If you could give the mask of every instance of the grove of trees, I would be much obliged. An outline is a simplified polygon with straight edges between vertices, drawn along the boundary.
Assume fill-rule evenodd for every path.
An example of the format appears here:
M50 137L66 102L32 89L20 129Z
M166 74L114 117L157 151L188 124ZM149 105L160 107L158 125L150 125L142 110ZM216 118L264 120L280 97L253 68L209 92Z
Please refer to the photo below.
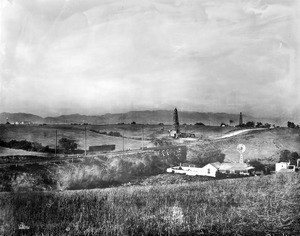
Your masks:
M59 141L59 145L64 153L74 153L74 152L77 148L78 145L77 144L75 141L75 140L70 139L66 138L61 138Z
M291 165L296 165L297 163L297 159L300 159L300 157L298 153L296 152L292 152L288 150L282 150L280 154L280 158L279 161L282 162L290 162Z

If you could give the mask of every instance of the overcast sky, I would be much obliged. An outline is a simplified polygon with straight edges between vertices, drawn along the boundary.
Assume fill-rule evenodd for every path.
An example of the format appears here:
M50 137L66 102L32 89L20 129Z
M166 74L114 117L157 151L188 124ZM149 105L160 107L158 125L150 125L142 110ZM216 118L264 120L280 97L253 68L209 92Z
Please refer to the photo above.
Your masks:
M299 58L300 0L263 0L259 1L219 0L114 0L1 0L1 47L0 112L27 112L45 116L76 113L93 114L115 113L136 110L173 109L175 105L179 110L206 112L220 112L237 113L241 111L247 114L260 117L273 116L285 116L300 120Z

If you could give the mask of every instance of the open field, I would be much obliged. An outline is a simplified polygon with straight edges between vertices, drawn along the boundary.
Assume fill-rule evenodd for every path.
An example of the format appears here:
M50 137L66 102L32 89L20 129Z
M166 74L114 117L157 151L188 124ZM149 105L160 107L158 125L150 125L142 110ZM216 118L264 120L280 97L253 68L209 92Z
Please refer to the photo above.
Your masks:
M3 156L19 155L23 155L25 156L29 155L36 156L46 156L49 155L45 153L33 152L27 151L19 149L13 149L2 147L0 147L0 157Z
M300 193L299 185L300 177L299 173L292 173L242 179L223 180L159 186L135 187L123 187L100 190L92 190L53 192L0 193L0 205L1 209L0 218L0 234L9 235L23 234L38 235L169 235L287 235L299 235L300 231ZM29 227L26 229L19 229L21 225Z
M26 139L27 141L38 142L45 146L49 144L50 148L55 148L55 131L58 130L58 140L63 137L64 137L76 140L79 149L84 149L84 126L60 125L32 126L17 126L11 125L7 126L3 125L0 125L0 139L5 141L9 141L13 139L20 140ZM116 126L87 126L87 146L97 145L114 144L116 145L116 150L123 150L123 137L117 137L100 134L90 131L90 129L96 129L100 131L118 131L123 135L123 129L117 129ZM137 140L133 139L125 138L124 143L125 149L138 149L143 145L141 140ZM131 132L129 129L124 132L125 137L131 137L131 134L135 135L135 131ZM144 145L149 147L153 146L149 140L145 140ZM142 134L139 135L142 137Z
M164 138L168 137L168 130L173 128L170 126L147 125L135 125L87 125L87 146L97 145L114 144L116 145L116 150L123 150L123 140L125 150L130 149L139 149L144 145L146 147L153 147L154 145L151 140ZM76 125L52 125L38 126L16 125L0 125L0 139L7 142L14 139L17 140L24 140L41 143L43 146L49 145L51 149L55 147L55 131L58 130L58 139L64 137L76 140L79 149L84 149L84 126ZM224 127L226 128L188 125L181 128L183 132L195 133L197 138L212 138L217 137L231 130L236 129L233 127ZM126 137L126 138L112 136L96 133L99 132L111 132L109 131L118 132ZM20 151L8 150L1 149L0 152L3 156L7 153L9 155L19 155ZM171 138L169 142L174 142ZM142 140L144 135L144 143ZM90 130L98 131L94 132Z
M228 135L233 132L241 132L241 130L234 127L221 127L203 126L187 125L181 127L182 132L194 133L197 139L184 139L174 140L168 136L168 131L173 126L147 125L138 125L91 125L87 126L87 146L95 145L116 144L116 151L123 150L123 140L125 150L134 149L139 149L144 145L146 147L152 147L156 145L155 140L161 140L167 143L177 145L185 144L188 145L188 160L195 157L204 156L208 153L218 151L225 154L225 161L232 162L238 161L239 155L236 150L236 146L240 143L246 144L246 151L244 154L244 159L257 159L271 163L275 163L279 158L280 152L286 149L291 151L300 152L300 129L294 129L282 128L253 130L230 137L219 139L219 137ZM43 146L48 145L53 149L55 145L55 130L58 130L58 139L65 137L75 139L79 145L78 149L84 149L84 126L76 125L57 125L35 126L0 125L0 139L7 141L14 139L19 140L25 139L31 141L42 143ZM25 151L0 148L0 155L26 155ZM117 132L126 137L126 138L110 136L96 132L111 132L109 131ZM141 140L144 135L144 142Z

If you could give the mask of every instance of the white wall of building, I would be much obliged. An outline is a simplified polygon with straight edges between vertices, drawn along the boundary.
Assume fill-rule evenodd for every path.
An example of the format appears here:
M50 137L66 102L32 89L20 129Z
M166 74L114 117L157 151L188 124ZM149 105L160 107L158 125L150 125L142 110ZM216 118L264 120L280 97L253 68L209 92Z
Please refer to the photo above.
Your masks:
M289 164L288 162L279 162L281 163L276 163L275 167L275 171L277 172L281 170L282 169L287 169L287 168Z
M201 168L189 168L189 171L186 172L186 175L195 176L195 175L206 176L216 177L217 168L210 164L207 164L207 165Z

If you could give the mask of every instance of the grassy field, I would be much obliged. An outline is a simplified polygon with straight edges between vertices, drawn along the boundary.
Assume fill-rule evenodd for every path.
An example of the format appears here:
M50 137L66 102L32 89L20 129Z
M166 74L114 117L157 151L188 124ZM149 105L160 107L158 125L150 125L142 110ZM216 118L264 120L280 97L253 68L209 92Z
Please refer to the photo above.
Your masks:
M64 137L76 140L79 149L84 149L84 126L66 125L57 125L35 126L21 126L11 125L7 126L3 125L0 125L0 139L5 141L9 141L13 139L18 140L25 140L33 142L38 142L45 146L49 144L50 148L55 148L55 131L58 130L58 139ZM100 134L90 131L90 129L101 131L118 131L126 137L135 137L137 132L137 131L131 129L130 125L126 128L119 127L116 125L109 126L87 126L87 146L97 145L114 144L116 145L116 150L123 150L123 137L116 137L105 135ZM125 149L137 149L143 146L142 141L128 138L124 138L124 145ZM149 140L145 140L143 145L147 146L152 147L153 145ZM150 135L152 134L148 130L144 132ZM140 130L140 137L142 137L142 130Z
M196 142L188 144L188 154L187 158L191 159L196 156L202 155L206 153L209 155L209 153L215 150L219 150L225 154L225 162L238 162L239 158L239 154L236 150L237 145L241 143L246 145L246 150L243 154L245 160L257 159L265 163L274 163L279 160L280 152L281 151L286 149L292 152L300 152L300 129L277 128L275 129L264 130L258 131L253 131L249 133L219 140L213 140L200 142Z
M0 157L3 156L20 155L26 155L24 156L28 155L41 156L47 156L47 154L45 153L34 152L22 150L20 149L13 149L2 147L0 147Z
M152 147L155 145L150 141L157 138L159 139L168 137L168 130L173 128L171 126L149 125L140 125L87 125L87 146L97 145L114 144L116 145L116 150L123 150L123 140L124 142L124 149L140 149L143 145L142 138L144 133L144 147ZM49 145L51 149L55 147L55 131L58 130L58 139L64 137L76 140L79 149L84 149L84 126L76 125L52 125L38 126L16 125L0 125L0 139L7 142L14 139L17 140L24 140L41 143L43 146ZM211 138L216 137L235 128L233 127L224 127L226 128L188 125L181 127L182 132L186 132L195 133L197 138ZM0 149L0 155L19 155L20 151L12 149ZM97 133L98 132L111 132L109 131L118 132L126 137L126 138L110 136ZM97 132L92 132L91 130L95 130Z
M299 173L291 173L241 179L232 179L160 186L126 187L113 188L100 190L90 190L55 192L0 193L0 235L7 235L155 235L300 235L300 194L299 183L300 177Z

